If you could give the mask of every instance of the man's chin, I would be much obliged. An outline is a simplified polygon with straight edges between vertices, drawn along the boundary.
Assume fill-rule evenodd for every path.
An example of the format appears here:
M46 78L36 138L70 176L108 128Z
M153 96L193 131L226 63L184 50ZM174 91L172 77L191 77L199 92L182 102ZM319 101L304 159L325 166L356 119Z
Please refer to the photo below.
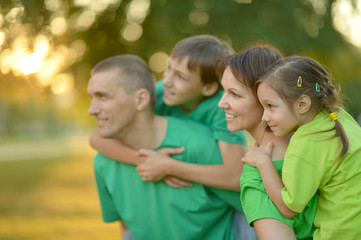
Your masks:
M99 129L98 130L98 135L103 138L112 138L114 137L110 134L106 132L102 131Z

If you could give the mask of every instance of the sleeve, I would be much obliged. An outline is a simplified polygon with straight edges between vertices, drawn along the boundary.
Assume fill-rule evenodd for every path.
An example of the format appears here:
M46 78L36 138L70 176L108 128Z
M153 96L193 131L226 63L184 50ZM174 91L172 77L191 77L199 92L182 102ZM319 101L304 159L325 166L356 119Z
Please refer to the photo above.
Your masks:
M283 200L287 207L294 211L299 213L302 212L305 207L317 191L319 187L322 180L323 175L321 170L322 166L317 165L317 163L310 161L313 159L307 159L297 156L289 154L286 154L283 169L282 180L285 186L282 190L281 193ZM308 154L304 154L307 158Z
M116 206L115 206L110 193L106 185L106 183L102 173L102 167L103 169L102 162L106 159L103 159L99 153L95 156L94 161L94 167L96 184L100 201L103 220L105 222L113 222L119 220L121 220L121 218L116 210Z

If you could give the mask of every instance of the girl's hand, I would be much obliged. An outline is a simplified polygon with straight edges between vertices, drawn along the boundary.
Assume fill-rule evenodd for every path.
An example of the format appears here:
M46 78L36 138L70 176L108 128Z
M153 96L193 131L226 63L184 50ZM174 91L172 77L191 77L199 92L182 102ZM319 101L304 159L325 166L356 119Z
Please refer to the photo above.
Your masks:
M273 143L269 142L268 142L266 146L256 147L249 147L247 152L243 158L241 159L242 161L243 162L251 166L256 167L261 163L264 161L272 161L272 159Z

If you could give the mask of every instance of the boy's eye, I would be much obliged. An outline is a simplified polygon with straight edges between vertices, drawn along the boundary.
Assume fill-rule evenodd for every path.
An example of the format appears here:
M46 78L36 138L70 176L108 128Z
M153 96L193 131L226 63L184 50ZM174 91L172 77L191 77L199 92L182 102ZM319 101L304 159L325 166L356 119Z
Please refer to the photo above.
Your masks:
M183 80L185 80L185 79L182 75L178 74L176 74L177 77Z
M241 97L241 96L234 92L229 93L233 96L238 98Z

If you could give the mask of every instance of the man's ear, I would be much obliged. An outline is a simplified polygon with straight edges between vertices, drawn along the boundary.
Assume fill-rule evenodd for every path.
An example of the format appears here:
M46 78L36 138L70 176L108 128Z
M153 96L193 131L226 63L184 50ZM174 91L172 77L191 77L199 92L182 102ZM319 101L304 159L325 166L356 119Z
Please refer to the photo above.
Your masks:
M310 97L307 95L303 95L297 100L296 104L297 104L296 108L301 115L307 113L309 110L311 106L312 101Z
M135 96L136 110L138 111L142 111L149 105L150 101L150 96L149 92L145 89L140 89L136 91Z
M202 91L203 95L207 97L211 96L217 92L219 86L217 82L215 82L206 84L202 87Z

